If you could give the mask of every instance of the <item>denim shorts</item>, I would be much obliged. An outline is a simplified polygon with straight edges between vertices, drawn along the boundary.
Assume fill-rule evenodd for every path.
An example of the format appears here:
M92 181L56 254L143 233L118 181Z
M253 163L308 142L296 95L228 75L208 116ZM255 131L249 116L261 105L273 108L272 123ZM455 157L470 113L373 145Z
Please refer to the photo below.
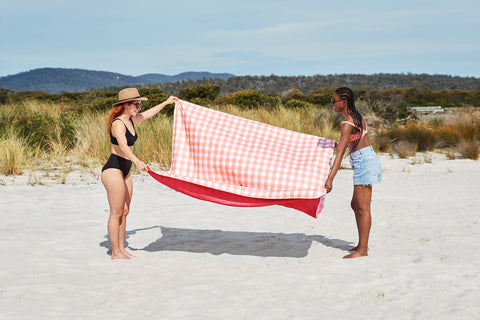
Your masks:
M367 146L350 154L351 163L354 171L353 180L353 185L368 185L382 181L382 171L380 161L378 157L371 146Z

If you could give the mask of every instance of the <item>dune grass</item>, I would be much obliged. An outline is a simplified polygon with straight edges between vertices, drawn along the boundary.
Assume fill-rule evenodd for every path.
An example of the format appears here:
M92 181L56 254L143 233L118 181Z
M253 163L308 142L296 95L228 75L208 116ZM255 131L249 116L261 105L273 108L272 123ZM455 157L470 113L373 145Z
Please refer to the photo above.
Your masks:
M27 162L29 157L29 152L25 140L18 136L18 135L13 129L9 128L0 142L0 173L7 175L18 175L22 173L22 169Z
M399 155L399 157L409 156L417 151L431 151L437 149L445 149L450 160L456 158L452 154L452 150L456 150L462 157L474 160L478 159L480 151L478 145L480 142L480 110L472 108L468 109L462 109L457 112L438 118L428 119L424 119L403 125L395 124L391 127L386 129L377 130L372 143L379 150L387 152L388 150Z
M50 103L32 102L0 106L0 152L0 175L17 175L22 173L22 168L30 172L37 170L49 171L48 167L54 167L62 173L56 174L63 179L68 171L78 165L92 172L98 169L106 160L110 153L110 144L106 126L108 112L76 110L66 105ZM211 108L238 116L300 132L327 137L333 139L339 139L338 119L331 110L321 109L312 107L308 108L288 109L282 106L271 108L245 109L230 105L212 105ZM135 145L135 152L140 159L147 163L163 169L168 169L171 162L171 150L173 127L173 117L161 112L156 117L135 126L140 138Z
M48 172L54 168L57 179L64 180L68 172L79 166L97 174L110 153L110 144L106 126L108 111L79 110L65 104L45 103L33 101L19 104L0 105L0 175L18 175L25 171L43 170ZM370 113L366 114L372 144L377 151L396 153L403 157L407 157L419 151L432 150L436 148L445 148L450 155L454 152L465 158L478 159L480 151L480 111L475 109L467 109L437 120L423 120L403 125L398 124L386 125L382 118ZM242 108L232 105L214 105L207 107L249 119L300 132L328 138L338 141L340 137L339 127L342 119L329 108L310 106L288 108L282 105L275 107L251 109ZM139 136L134 151L141 160L160 169L168 169L170 165L173 122L172 116L161 112L156 117L136 126Z

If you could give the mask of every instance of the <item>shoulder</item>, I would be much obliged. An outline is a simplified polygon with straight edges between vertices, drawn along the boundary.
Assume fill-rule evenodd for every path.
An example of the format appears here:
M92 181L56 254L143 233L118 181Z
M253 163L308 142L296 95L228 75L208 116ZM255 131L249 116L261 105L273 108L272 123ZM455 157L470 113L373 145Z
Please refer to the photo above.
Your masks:
M350 122L345 121L343 122L342 123L340 129L341 136L347 136L349 137L351 133L352 133L355 128L354 124Z
M133 118L129 118L129 119L132 123L133 124L137 124L145 120L145 118L143 114L144 113L140 113L136 115Z
M111 125L112 131L123 130L121 129L125 130L125 127L123 123L123 120L119 118L115 118L112 123L112 127ZM115 121L118 120L120 121Z

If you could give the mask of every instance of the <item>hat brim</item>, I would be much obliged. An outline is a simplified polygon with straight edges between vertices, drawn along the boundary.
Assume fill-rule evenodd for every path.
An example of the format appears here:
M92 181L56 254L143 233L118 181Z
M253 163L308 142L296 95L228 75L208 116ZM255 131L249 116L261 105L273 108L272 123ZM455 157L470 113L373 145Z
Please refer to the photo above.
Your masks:
M134 97L136 98L131 98L125 99L114 104L111 106L114 106L125 103L126 102L138 100L145 101L149 99L145 97Z

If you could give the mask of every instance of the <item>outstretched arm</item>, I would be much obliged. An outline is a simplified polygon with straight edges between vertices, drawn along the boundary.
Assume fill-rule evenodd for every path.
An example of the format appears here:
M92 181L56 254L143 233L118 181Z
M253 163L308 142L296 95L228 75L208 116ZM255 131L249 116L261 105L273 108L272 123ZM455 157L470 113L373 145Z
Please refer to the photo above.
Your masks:
M166 106L173 103L178 100L178 98L174 96L169 96L169 98L165 101L139 114L133 118L133 120L135 124L143 121L149 119L154 116L159 112Z

